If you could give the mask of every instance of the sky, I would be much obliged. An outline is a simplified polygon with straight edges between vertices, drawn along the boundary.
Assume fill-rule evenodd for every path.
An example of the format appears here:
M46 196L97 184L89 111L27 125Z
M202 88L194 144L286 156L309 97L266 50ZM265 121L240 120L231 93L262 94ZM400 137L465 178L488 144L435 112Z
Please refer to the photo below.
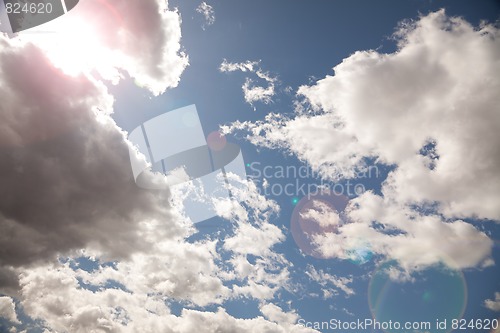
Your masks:
M1 12L0 53L0 332L9 332L388 332L500 332L500 145L500 57L499 2L493 0L321 1L277 0L273 1L81 0L72 9L37 26L13 34Z

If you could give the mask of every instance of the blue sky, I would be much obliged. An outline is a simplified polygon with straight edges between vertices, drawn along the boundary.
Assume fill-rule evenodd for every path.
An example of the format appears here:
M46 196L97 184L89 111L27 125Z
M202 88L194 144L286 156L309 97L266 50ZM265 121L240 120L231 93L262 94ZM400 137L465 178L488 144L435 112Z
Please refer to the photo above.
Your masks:
M90 0L74 9L61 28L83 33L70 23L81 15L89 25L85 31L104 31L97 43L84 33L81 44L89 43L86 58L67 64L57 55L58 32L52 41L27 32L6 40L0 51L0 65L8 64L8 50L40 57L43 70L50 74L52 63L59 76L44 87L30 71L11 70L0 83L0 92L13 91L27 97L9 100L3 110L6 161L0 170L33 170L32 165L41 165L30 183L2 180L18 200L0 194L0 228L11 231L0 244L10 250L1 255L0 330L11 332L87 332L93 329L117 332L189 332L194 329L204 332L314 332L346 332L329 325L314 328L315 323L336 321L431 322L431 328L413 331L451 332L453 320L465 320L467 332L496 332L479 328L476 319L487 322L500 318L500 233L498 203L498 105L498 1L213 1L170 1L165 9L163 1L109 3ZM226 141L240 146L250 184L231 188L232 202L213 197L211 203L219 216L194 224L184 215L181 194L191 189L147 190L135 184L129 162L142 164L123 137L152 118L194 103L205 135L224 129ZM37 107L48 115L39 132L28 120L28 136L9 111L18 108L37 120ZM331 189L364 188L361 192L313 195L306 190L325 183ZM409 329L356 328L353 332L413 332ZM271 190L287 188L292 192L277 194ZM98 14L95 23L87 16L95 10ZM446 330L435 326L446 319ZM307 170L307 176L297 176L297 170ZM18 250L15 243L32 245Z

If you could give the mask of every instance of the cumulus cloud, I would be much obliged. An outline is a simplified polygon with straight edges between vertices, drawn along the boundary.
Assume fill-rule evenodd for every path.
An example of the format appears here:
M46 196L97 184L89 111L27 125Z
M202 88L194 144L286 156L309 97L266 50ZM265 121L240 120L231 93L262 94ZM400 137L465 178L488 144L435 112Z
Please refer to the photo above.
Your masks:
M229 125L225 125L221 127L222 132L227 134L236 131L245 131L249 133L246 137L253 144L262 147L273 149L284 149L306 162L324 179L337 180L344 177L349 178L355 177L357 170L361 170L364 165L363 155L364 151L357 144L352 135L332 130L342 126L335 115L327 114L321 114L313 116L307 115L299 115L292 119L285 115L270 113L261 121L251 122L247 121L243 122L237 121ZM340 144L331 144L336 141Z
M498 146L500 117L497 107L500 98L496 92L500 85L497 75L500 71L498 39L499 31L490 25L476 29L462 19L445 17L444 10L427 15L411 25L402 27L398 32L400 39L398 53L383 55L373 51L356 53L335 67L335 76L329 76L310 87L304 86L299 90L311 103L342 119L342 131L353 136L365 152L362 156L376 156L381 163L398 165L397 170L390 175L385 186L385 194L401 202L439 202L441 212L450 217L475 216L479 218L500 219L500 208L494 203L500 196L499 188L500 180L496 172L500 164L500 151Z
M209 26L215 23L215 13L213 7L205 2L203 2L195 9L198 13L202 14L205 20L205 24L202 25L203 30L205 30L206 26Z
M80 271L79 275L83 281L92 285L103 287L110 281L115 281L126 287L131 292L138 295L155 294L158 299L169 299L192 305L203 306L211 304L219 304L230 296L230 289L223 285L223 281L219 276L218 255L215 248L215 242L200 242L192 244L184 241L171 241L167 238L155 236L149 240L155 244L154 248L146 253L136 253L128 260L120 260L114 268L102 267L99 272L87 273ZM156 225L151 229L162 230L162 225Z
M497 171L500 167L500 120L498 91L500 87L499 30L487 23L476 29L462 18L449 18L442 10L401 25L396 34L398 51L386 55L373 50L356 52L334 68L335 74L318 81L315 85L299 87L298 95L305 100L305 108L298 109L294 117L270 114L260 122L237 122L222 129L225 133L241 130L248 131L248 139L256 145L287 150L309 164L326 179L356 178L357 171L365 169L368 160L394 167L383 184L381 197L368 193L358 199L356 208L351 211L352 224L344 225L339 233L324 235L316 240L330 256L339 256L359 242L370 245L373 252L397 259L406 266L416 269L442 261L459 268L491 264L488 260L492 243L487 236L462 220L468 218L500 220L500 178ZM390 213L398 213L399 221L392 219Z
M255 80L249 77L246 78L242 88L244 95L244 100L253 107L255 102L260 102L265 104L269 104L276 93L275 88L277 78L272 76L269 72L263 71L260 67L260 61L249 61L238 63L230 63L225 58L218 69L222 72L232 72L237 71L254 73L258 78L266 83L266 86L263 86L255 84Z
M455 269L491 264L489 257L493 243L485 233L479 231L472 225L461 220L445 221L438 215L422 214L405 206L397 205L392 203L380 196L375 195L371 192L367 192L352 201L347 209L351 223L342 224L336 231L315 235L313 241L324 256L356 260L360 248L387 258L396 259L406 271L427 267L442 262Z
M285 236L282 230L271 222L278 214L280 209L276 202L261 195L255 183L239 178L236 174L228 173L229 183L228 188L234 199L214 199L215 210L223 217L235 224L234 232L224 238L223 249L231 255L224 278L228 280L237 280L245 283L233 287L235 295L241 295L262 300L271 299L279 291L289 287L289 268L293 265L282 255L274 252L274 246L285 241Z
M185 56L178 54L180 34L178 14L167 10L164 2L136 2L128 7L122 2L114 2L113 6L97 1L87 1L60 20L55 20L61 27L52 25L43 29L56 29L55 33L43 35L26 33L9 40L0 35L0 94L2 101L0 108L0 179L2 186L0 193L0 245L3 249L0 255L1 292L15 294L18 287L18 274L30 266L53 260L59 255L69 255L82 248L90 248L108 259L126 258L138 251L149 250L151 246L143 238L149 224L163 221L162 227L169 239L184 238L190 229L171 216L168 191L154 193L139 189L134 183L130 168L129 145L124 133L111 119L113 99L100 79L91 75L91 69L106 72L117 70L124 71L139 80L144 79L147 87L156 93L175 85L186 63ZM93 56L103 56L111 49L122 62ZM72 38L78 41L79 45L66 44ZM62 30L57 31L60 27L68 28L67 34ZM95 29L103 30L100 34L95 33ZM95 39L78 39L83 36Z
M260 318L244 321L229 316L222 310L216 313L186 312L180 317L172 316L164 301L168 299L194 306L222 304L229 299L242 296L261 300L272 298L286 283L288 276L286 260L270 249L285 238L282 231L270 222L279 210L279 206L259 195L255 186L231 188L232 194L242 202L214 203L221 215L235 222L235 230L218 244L212 239L189 244L186 239L192 232L189 221L170 205L172 199L168 192L143 190L136 186L132 177L126 136L108 115L112 110L112 98L101 83L84 75L68 76L52 65L41 49L32 44L9 45L2 38L0 95L2 99L0 180L3 184L0 195L1 256L2 292L15 291L27 315L42 322L47 331L87 332L100 329L121 332L145 331L189 332L198 319L214 320L207 332L217 331L222 319L227 321L229 327L250 331L255 324L267 329L286 332L295 329L289 324L277 324ZM56 258L79 255L81 248L86 255L104 260L117 260L113 266L100 266L96 271L73 270L68 263L56 263ZM218 251L223 251L232 258L228 261L222 260ZM239 205L239 209L227 211L224 207ZM257 247L249 235L263 242ZM258 258L253 262L248 255Z
M125 138L125 134L111 119L113 99L100 79L116 81L125 72L156 94L176 85L183 70L187 64L187 57L180 52L180 22L178 13L168 10L165 1L115 1L112 5L102 1L84 1L68 14L43 26L50 34L21 33L18 37L9 40L0 35L0 167L0 226L2 230L0 245L3 249L0 255L0 287L4 293L15 294L18 287L18 274L29 266L52 260L59 255L69 255L82 248L89 248L109 259L126 258L136 252L149 250L152 246L142 238L147 232L149 225L160 221L167 239L183 238L190 233L189 228L171 216L168 191L149 192L136 187L131 174L128 148L130 144ZM95 77L94 70L102 75Z
M44 34L21 33L21 39L30 41L43 49L56 66L71 74L83 71L96 71L104 78L116 82L126 74L156 95L160 94L168 88L177 86L180 76L188 63L188 57L181 50L180 42L181 36L179 12L168 9L168 2L161 0L144 1L140 0L121 0L112 2L96 0L82 1L69 13L34 30L52 31L56 33Z
M266 304L262 304L259 309L266 318L271 321L278 323L295 324L300 317L294 312L285 312L279 307L271 303Z
M494 299L491 299L485 300L484 304L489 310L500 312L500 292L496 292L494 296Z
M258 317L250 319L238 319L231 316L225 311L220 309L214 313L189 310L183 312L184 323L176 332L186 332L186 333L195 331L228 333L237 332L272 332L283 333L287 332L296 333L319 332L310 328L302 327L298 325L289 323L279 324L267 320L261 317Z
M1 121L0 178L2 185L0 192L0 226L3 231L0 237L1 248L0 266L17 267L52 258L59 253L64 253L90 245L107 253L111 257L126 257L132 249L139 250L143 246L138 234L142 222L156 219L169 220L167 193L152 193L140 189L135 185L131 174L127 143L122 132L105 113L111 111L112 97L108 95L104 86L82 75L74 77L65 76L55 68L38 48L30 44L9 48L3 39L0 51L0 94L2 101L0 116ZM185 233L172 222L165 222L165 228L170 228L174 237Z
M20 323L17 317L17 315L15 311L15 305L12 298L4 296L0 297L0 317L4 318L8 320L13 323L17 324Z
M248 215L228 214L224 216L236 224L234 231L224 238L213 240L207 239L193 243L171 238L162 221L150 221L140 234L143 240L153 247L148 251L137 252L111 265L98 264L96 269L89 271L72 267L72 261L47 263L21 272L20 285L20 300L26 314L35 319L41 319L48 330L59 331L86 332L99 329L120 332L190 332L195 327L203 327L204 332L240 331L251 332L257 327L274 332L315 332L295 326L292 320L295 314L280 312L269 304L261 310L268 320L259 317L244 320L231 317L221 307L216 313L184 309L180 316L173 315L166 301L175 300L186 307L218 304L223 306L225 301L241 296L262 300L273 298L276 292L286 287L288 272L280 256L276 255L269 249L284 238L282 234L271 233L266 237L274 241L253 242L253 247L261 250L245 253L251 245L233 244L230 239L243 239L246 229L240 229L242 225L252 224L257 232L262 229L259 239L265 240L266 227L279 209L275 203L259 195L255 186L242 187L236 184L230 191L241 203L234 201L235 205L248 206ZM238 177L228 174L233 183ZM85 255L95 256L89 249ZM183 216L177 214L176 219L183 220ZM222 255L232 257L228 262ZM256 260L249 260L250 255L255 256Z
M206 257L208 262L191 264L189 260L201 252L205 248L198 245L196 251L184 254L177 250L178 264L173 257L164 252L157 255L151 254L149 258L142 258L130 263L129 267L135 267L140 259L147 259L146 263L132 271L125 270L121 263L116 267L105 266L90 272L72 269L69 264L51 264L24 272L21 276L22 295L21 303L26 314L35 319L42 319L43 326L50 332L69 331L77 333L98 330L106 330L116 332L191 332L195 329L204 332L253 332L258 331L287 332L317 332L295 325L295 312L286 313L273 304L262 305L261 310L267 319L260 317L248 319L238 319L230 315L220 306L216 312L183 309L179 317L173 314L166 300L172 300L163 292L179 282L183 284L184 293L199 293L200 297L213 297L211 284L198 284L192 280L199 279L198 275L211 271L205 267L200 271L192 268L200 264L205 266L210 265L210 258ZM109 287L110 280L115 287L123 282L127 283L124 288ZM182 248L183 246L168 244L170 248ZM168 266L173 261L174 267L169 271ZM184 294L179 300L190 299ZM150 281L155 281L156 286L152 287ZM146 271L138 273L145 267ZM172 294L172 298L180 296ZM152 263L154 256L157 260ZM183 270L181 265L186 266Z

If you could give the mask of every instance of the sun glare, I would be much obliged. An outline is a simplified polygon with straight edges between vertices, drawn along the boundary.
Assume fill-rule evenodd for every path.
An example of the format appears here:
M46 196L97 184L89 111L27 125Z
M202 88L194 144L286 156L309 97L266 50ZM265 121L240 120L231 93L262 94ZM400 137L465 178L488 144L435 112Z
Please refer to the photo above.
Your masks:
M73 76L83 73L89 73L93 71L98 71L101 75L110 79L114 76L118 75L112 66L113 56L112 51L103 45L100 34L94 29L91 18L86 18L70 13L44 25L20 33L22 39L32 42L44 50L54 65L67 74Z

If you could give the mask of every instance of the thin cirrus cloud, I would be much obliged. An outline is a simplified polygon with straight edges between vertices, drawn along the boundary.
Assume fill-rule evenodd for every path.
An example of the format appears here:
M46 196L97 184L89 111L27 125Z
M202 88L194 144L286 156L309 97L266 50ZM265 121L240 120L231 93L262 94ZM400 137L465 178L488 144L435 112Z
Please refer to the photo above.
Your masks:
M205 30L207 26L209 26L215 23L215 12L212 6L206 3L207 2L203 2L196 8L196 12L204 16L205 22L202 26L202 29Z
M355 291L349 286L353 281L353 277L339 277L328 273L321 270L317 270L311 265L309 265L306 273L309 278L317 283L321 286L324 299L338 295L340 290L347 296L355 295Z
M323 297L328 298L339 294L339 290L343 292L347 296L355 295L355 291L349 286L353 281L353 277L341 277L329 274L320 269L321 270L316 270L313 266L309 265L307 269L306 273L309 278L317 283L322 287Z
M375 159L378 163L396 167L382 185L382 196L367 192L352 201L348 211L352 222L341 226L337 232L317 235L314 242L326 257L347 259L359 243L388 259L396 259L407 271L418 270L440 262L459 268L492 265L490 256L493 243L487 235L463 220L468 218L500 220L500 209L497 203L500 199L500 149L497 143L500 139L500 116L498 112L500 83L499 44L499 30L490 24L475 28L461 18L448 17L442 9L400 26L395 35L398 41L398 52L383 55L373 50L356 52L334 68L335 75L325 77L311 86L300 86L298 93L312 109L309 113L301 107L293 117L270 114L261 122L237 122L223 128L224 132L247 131L249 140L256 145L289 151L305 161L326 179L355 178L357 171L365 169L367 159ZM372 221L380 222L383 228L375 226Z

